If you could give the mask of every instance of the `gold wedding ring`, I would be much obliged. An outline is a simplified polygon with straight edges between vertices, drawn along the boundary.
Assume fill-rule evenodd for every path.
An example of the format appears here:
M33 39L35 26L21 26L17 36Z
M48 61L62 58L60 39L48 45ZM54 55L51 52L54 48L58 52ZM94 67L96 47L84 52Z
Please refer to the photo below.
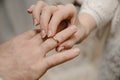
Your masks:
M58 44L61 42L54 37L51 38Z

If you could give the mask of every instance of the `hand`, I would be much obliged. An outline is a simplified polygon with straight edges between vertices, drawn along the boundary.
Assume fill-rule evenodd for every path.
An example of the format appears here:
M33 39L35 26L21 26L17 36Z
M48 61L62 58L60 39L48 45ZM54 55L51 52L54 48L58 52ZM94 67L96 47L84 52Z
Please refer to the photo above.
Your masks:
M28 10L29 13L33 15L33 20L35 25L39 25L39 23L42 30L42 38L45 38L46 36L51 37L55 35L55 34L61 30L65 29L64 28L69 26L70 25L74 24L76 17L77 11L75 7L74 5L73 7L73 4L62 5L58 5L54 6L55 5L49 5L42 1L38 1L36 5L32 5Z
M1 77L6 80L35 80L39 78L50 68L54 66L62 63L69 60L74 58L75 57L79 55L79 49L72 49L68 50L46 57L46 55L49 51L53 49L58 45L56 41L52 38L48 39L47 40L43 42L43 41L40 35L40 30L30 30L32 31L25 32L25 33L18 36L7 42L0 45L0 77ZM71 36L76 32L76 28L73 26L74 27L70 27L58 33L54 36L55 39L59 41L59 43L61 43L63 42ZM65 33L67 34L64 34Z
M72 4L62 5L53 6L49 5L42 1L38 1L36 5L32 5L28 10L28 12L32 14L33 16L34 21L35 25L41 24L40 25L40 26L42 30L42 35L41 35L43 39L47 34L49 38L50 37L54 35L61 30L63 30L66 26L68 27L70 25L75 24L75 20L78 21L79 24L78 18L76 17L77 15L76 16L77 11L76 9ZM74 45L79 42L83 40L87 36L87 32L86 28L82 25L80 24L77 32L67 40L63 43L61 44L57 47L57 51L61 51L63 50L72 48L73 46ZM66 22L64 21L69 20Z

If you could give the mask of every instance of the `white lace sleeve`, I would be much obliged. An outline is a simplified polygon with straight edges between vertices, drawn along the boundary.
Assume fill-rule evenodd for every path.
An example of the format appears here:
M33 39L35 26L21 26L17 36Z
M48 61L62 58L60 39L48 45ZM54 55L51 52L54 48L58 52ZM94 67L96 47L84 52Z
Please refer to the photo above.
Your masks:
M82 13L87 13L91 15L91 17L92 15L95 20L98 27L101 28L103 26L104 26L111 20L114 15L116 9L119 3L118 0L85 0L83 3L82 7L80 11L80 15Z

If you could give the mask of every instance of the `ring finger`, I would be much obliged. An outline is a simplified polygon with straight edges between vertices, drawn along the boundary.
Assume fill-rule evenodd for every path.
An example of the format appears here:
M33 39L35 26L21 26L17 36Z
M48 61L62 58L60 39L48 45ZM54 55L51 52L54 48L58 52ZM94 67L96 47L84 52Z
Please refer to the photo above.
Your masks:
M47 39L45 42L44 41L42 45L41 43L40 49L43 49L39 51L42 51L44 55L51 50L58 46L58 45L66 40L74 34L77 30L77 29L74 25L73 27L69 27L62 31L58 33L54 36L54 38Z

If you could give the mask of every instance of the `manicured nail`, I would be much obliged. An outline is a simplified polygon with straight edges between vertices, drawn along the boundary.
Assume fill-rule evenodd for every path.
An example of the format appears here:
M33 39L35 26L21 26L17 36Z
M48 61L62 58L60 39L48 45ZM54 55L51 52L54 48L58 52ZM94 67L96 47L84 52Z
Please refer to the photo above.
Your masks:
M52 31L49 30L48 33L48 37L52 37Z
M42 30L41 33L42 38L45 38L46 36L45 30Z
M64 49L64 47L60 47L56 50L59 52L63 51Z
M30 13L31 13L30 9L27 9L27 12Z
M36 19L34 19L34 25L36 26L38 23Z

